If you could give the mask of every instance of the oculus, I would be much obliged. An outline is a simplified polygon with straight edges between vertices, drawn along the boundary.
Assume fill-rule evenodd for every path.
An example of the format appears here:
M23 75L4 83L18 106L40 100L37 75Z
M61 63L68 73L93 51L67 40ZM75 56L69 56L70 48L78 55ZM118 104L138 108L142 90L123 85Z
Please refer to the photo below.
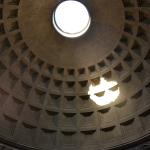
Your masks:
M68 1L64 1L57 6L53 13L52 19L54 28L55 28L58 33L65 37L70 38L76 38L81 36L86 33L89 28L91 23L91 19L88 11L85 5L84 5L80 2L73 0L66 0Z

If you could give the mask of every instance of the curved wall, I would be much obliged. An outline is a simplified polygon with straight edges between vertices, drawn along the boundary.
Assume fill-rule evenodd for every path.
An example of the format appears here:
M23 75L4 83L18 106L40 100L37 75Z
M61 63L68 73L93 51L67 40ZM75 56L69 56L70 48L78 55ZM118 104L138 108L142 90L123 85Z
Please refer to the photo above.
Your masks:
M96 150L113 148L131 143L148 137L150 132L150 42L150 4L149 0L120 0L123 7L124 17L124 27L121 32L121 36L115 44L115 48L108 51L107 56L103 55L99 57L99 61L88 66L77 67L57 66L50 64L39 55L37 56L30 46L28 45L20 27L20 14L21 8L19 4L25 0L0 0L0 137L14 143L32 148L43 149L59 149L70 150L81 149ZM104 77L109 80L116 80L119 84L122 93L115 103L102 107L100 107L91 101L87 93L89 86L92 82L96 82L99 77ZM55 4L54 0L44 0L43 3L49 2ZM96 6L98 2L94 1L93 5ZM31 3L36 3L36 0L32 0ZM97 34L92 32L96 39ZM115 2L111 5L117 5ZM86 3L91 7L90 3Z

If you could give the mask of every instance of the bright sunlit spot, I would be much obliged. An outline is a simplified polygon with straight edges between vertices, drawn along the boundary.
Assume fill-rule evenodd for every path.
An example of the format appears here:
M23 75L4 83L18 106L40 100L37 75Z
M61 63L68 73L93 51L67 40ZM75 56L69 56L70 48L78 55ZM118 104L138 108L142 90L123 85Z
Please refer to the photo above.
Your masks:
M86 7L81 3L77 1L72 0L68 0L63 2L58 5L53 14L53 24L56 30L62 35L66 37L73 38L78 37L84 34L88 29L90 25L91 21L89 13Z
M115 101L118 97L120 93L119 86L118 88L118 83L115 81L108 81L103 78L102 79L101 77L100 82L98 85L94 86L95 85L90 85L88 94L90 95L90 99L94 101L97 105L103 106L111 103Z

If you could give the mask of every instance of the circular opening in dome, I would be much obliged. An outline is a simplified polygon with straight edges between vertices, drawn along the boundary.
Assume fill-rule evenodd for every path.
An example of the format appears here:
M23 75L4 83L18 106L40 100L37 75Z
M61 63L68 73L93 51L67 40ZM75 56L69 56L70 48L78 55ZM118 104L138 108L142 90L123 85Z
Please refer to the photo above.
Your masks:
M86 33L90 26L91 20L89 13L86 7L80 2L73 0L66 0L68 1L64 1L57 6L53 13L53 23L54 27L57 31L59 33L63 36L70 38L74 38L79 37Z

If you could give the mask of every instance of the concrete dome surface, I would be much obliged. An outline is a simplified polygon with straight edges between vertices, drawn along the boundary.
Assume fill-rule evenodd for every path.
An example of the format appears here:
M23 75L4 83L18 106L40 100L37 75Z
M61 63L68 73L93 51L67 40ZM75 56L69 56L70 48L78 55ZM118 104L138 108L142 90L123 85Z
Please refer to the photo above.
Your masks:
M52 22L53 13L55 9L63 0L0 0L0 150L7 149L16 150L111 150L149 150L150 148L150 48L150 0L144 0L78 0L86 7L89 12L91 19L90 27L84 35L74 39L70 39L60 35L55 29ZM118 98L112 103L103 106L99 106L91 100L88 93L90 85L98 85L101 77L109 82L114 81L119 85L120 94Z

